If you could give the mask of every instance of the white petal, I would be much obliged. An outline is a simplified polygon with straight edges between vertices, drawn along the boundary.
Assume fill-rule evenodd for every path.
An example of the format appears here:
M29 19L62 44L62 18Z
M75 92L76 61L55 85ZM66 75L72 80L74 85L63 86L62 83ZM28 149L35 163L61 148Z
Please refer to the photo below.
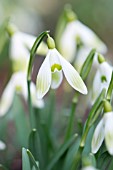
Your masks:
M101 87L102 84L101 79L101 75L99 69L96 73L96 74L93 81L92 94L92 104L93 104L99 95L102 89L102 85Z
M89 166L82 168L82 170L98 170L94 167L92 166Z
M100 147L104 139L104 122L103 117L97 126L94 132L92 140L92 146L91 144L92 149L92 153L96 153Z
M106 113L104 114L105 128L105 141L108 152L112 155L113 155L113 112L108 112L110 113Z
M0 150L4 150L6 147L5 143L4 142L0 140Z
M111 79L111 76L113 69L107 62L102 62L104 63L100 64L100 68L99 69L102 77L104 75L106 78L107 79L106 86L108 86Z
M10 47L10 57L12 60L13 71L25 71L27 72L28 63L29 59L29 52L27 48L27 46L26 48L22 41L22 37L20 36L22 36L20 32L16 32L12 37Z
M44 100L42 99L38 100L40 99L37 99L36 92L36 88L34 83L32 81L31 84L30 88L31 92L31 98L33 106L37 108L43 108L44 106Z
M70 62L72 62L75 56L76 50L76 41L75 32L76 32L74 23L73 22L69 22L71 23L68 23L64 32L61 38L60 44L59 45L59 49L62 55Z
M50 87L51 83L51 71L49 57L49 52L46 57L39 70L39 71L36 82L37 90L37 95L38 99L44 98L43 97L48 91Z
M80 72L82 66L87 57L91 50L92 49L88 47L88 48L85 46L81 47L77 52L77 54L75 62L75 66L78 72Z
M81 93L86 94L87 94L87 89L82 79L78 73L70 63L63 58L60 54L60 52L59 54L57 50L57 53L59 57L61 63L62 69L66 78L68 82L73 88Z
M92 48L96 48L98 52L99 51L101 53L105 53L107 52L107 48L105 44L101 41L93 31L85 25L83 24L79 21L75 21L75 25L77 34L79 35L81 39L84 44L85 45Z
M13 82L15 89L16 93L20 94L24 96L25 100L27 100L28 93L27 86L27 76L25 72L17 72L12 75Z
M10 108L12 104L14 95L14 89L15 91L14 86L12 79L13 78L11 78L4 91L3 92L3 93L0 100L0 116L1 116L5 115Z
M54 89L58 88L62 81L63 77L62 70L60 71L55 70L57 71L53 72L52 73L52 79L51 88Z

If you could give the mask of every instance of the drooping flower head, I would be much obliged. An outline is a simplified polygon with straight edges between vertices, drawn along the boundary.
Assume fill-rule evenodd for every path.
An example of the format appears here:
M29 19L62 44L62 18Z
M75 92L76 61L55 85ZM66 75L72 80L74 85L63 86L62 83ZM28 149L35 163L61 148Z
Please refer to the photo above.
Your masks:
M81 50L85 48L90 51L92 48L96 48L97 51L103 54L106 53L107 49L106 45L100 40L94 32L85 25L78 20L76 19L68 23L62 35L59 47L61 53L68 61L72 62L75 58L79 50ZM86 56L85 54L80 57L84 59L85 60L87 56L87 54Z
M27 81L27 76L25 72L17 72L15 73L11 76L11 78L6 87L5 90L4 90L0 100L0 116L4 116L7 113L11 106L13 102L14 98L15 91L18 94L22 95L24 98L26 102L28 98ZM44 101L42 100L38 100L36 96L36 88L34 83L32 81L31 84L30 88L31 92L31 97L32 103L34 107L42 108L44 105Z
M37 90L37 97L40 99L47 93L50 87L54 89L58 88L62 81L63 77L63 72L66 78L66 79L71 86L76 90L84 94L87 94L87 89L83 81L78 73L71 64L62 57L60 53L56 50L55 45L55 43L53 39L49 36L48 37L47 41L48 47L49 49L46 57L39 70L39 71L36 82Z
M96 73L93 81L92 94L92 102L93 104L104 87L107 91L111 78L113 68L111 67L113 66L110 66L104 59L99 65L99 67Z
M97 152L102 144L105 138L105 141L106 147L109 153L109 154L113 155L113 113L112 108L109 102L107 101L105 101L104 106L104 113L105 111L104 115L101 120L98 124L94 132L94 134L92 140L92 153L97 153Z
M10 23L7 28L7 30L10 35L11 39L9 55L11 60L12 60L13 71L15 72L19 71L23 71L27 72L28 65L30 53L30 50L34 43L36 39L36 37L30 34L24 33L18 30L15 26L16 25L14 25ZM45 43L43 42L42 42L39 47L37 51L37 54L41 55L45 55L47 52L47 47Z

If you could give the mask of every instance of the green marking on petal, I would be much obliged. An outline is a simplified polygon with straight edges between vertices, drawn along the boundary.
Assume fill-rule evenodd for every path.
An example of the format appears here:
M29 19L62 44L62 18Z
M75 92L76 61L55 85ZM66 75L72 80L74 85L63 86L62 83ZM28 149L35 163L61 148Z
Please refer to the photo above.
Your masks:
M106 76L102 75L101 78L101 82L107 82Z
M18 85L15 87L15 88L17 92L21 92L22 91L22 87Z
M55 64L51 66L51 70L53 73L56 68L58 71L62 70L62 66L58 64Z

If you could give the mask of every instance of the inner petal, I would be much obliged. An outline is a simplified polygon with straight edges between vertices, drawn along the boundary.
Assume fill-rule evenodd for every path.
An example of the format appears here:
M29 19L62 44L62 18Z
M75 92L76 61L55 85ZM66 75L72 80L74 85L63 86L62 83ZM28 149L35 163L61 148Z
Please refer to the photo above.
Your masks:
M62 70L58 71L57 69L56 71L52 72L52 79L51 88L54 89L58 88L60 85L62 81L63 77Z

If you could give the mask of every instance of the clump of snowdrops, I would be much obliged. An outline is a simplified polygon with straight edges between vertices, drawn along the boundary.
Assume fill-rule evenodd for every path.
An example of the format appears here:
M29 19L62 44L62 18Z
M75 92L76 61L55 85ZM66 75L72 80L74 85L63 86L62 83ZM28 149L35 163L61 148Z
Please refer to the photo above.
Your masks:
M22 157L22 170L98 170L113 170L113 121L112 100L113 78L112 66L107 61L106 55L107 49L106 45L102 42L92 30L80 22L75 14L69 6L66 6L58 22L54 39L51 35L51 31L44 31L37 37L23 33L17 29L14 25L9 22L5 23L4 30L8 33L9 39L9 55L12 66L12 74L7 84L2 93L0 100L0 153L1 169L9 169L14 164L15 156ZM9 133L9 131L11 127L12 132Z

